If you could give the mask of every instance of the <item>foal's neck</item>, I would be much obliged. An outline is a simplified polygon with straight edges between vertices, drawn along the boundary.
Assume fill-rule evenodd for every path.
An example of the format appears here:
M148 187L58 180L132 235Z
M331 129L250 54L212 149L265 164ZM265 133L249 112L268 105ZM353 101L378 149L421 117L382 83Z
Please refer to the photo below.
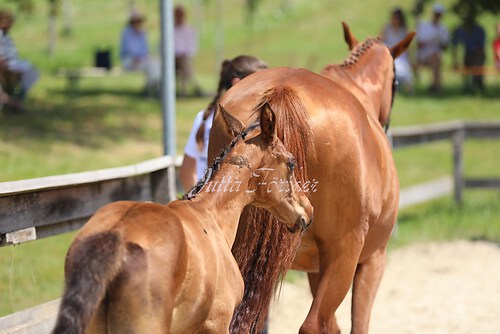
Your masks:
M238 226L239 219L244 207L253 201L253 197L251 193L247 191L249 182L251 177L251 171L246 167L241 167L228 164L222 164L220 170L212 179L205 183L202 189L195 198L191 200L198 210L202 212L210 222L216 224L223 234L227 243L231 247L234 242ZM246 169L241 174L238 170L243 168Z

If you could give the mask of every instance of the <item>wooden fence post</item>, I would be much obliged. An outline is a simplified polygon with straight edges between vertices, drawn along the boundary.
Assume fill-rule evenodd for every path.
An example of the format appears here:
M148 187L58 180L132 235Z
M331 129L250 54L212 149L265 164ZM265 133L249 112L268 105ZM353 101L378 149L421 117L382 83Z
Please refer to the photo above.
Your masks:
M463 152L463 145L465 137L465 130L463 127L458 129L454 132L452 141L453 143L453 147L454 181L454 197L457 204L462 205L463 201L464 177Z

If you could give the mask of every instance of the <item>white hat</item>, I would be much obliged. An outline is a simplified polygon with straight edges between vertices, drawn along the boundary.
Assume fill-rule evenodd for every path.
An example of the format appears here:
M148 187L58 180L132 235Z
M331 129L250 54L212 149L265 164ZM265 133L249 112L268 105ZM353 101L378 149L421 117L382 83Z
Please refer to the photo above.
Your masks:
M445 11L445 7L442 5L438 3L435 3L433 7L433 9L434 13L443 14Z

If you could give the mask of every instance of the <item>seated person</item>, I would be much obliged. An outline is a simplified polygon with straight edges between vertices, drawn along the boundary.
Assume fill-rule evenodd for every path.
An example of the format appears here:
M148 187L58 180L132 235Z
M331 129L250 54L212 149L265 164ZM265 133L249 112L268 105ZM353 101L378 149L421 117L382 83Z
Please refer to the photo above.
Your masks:
M500 22L496 24L496 35L492 45L493 46L494 60L497 71L500 71Z
M2 42L2 58L5 63L6 69L14 75L18 75L20 78L21 88L17 95L20 100L24 99L29 91L39 78L39 73L33 65L29 61L20 59L17 50L13 41L8 34L12 26L15 21L14 17L10 12L2 10L0 13L0 29L3 35Z
M120 45L120 57L124 70L133 71L141 71L145 74L146 80L144 91L145 94L153 94L158 92L160 81L160 64L158 60L151 57L149 53L147 34L143 27L145 17L137 11L133 11L130 16L129 21L122 33Z
M0 110L4 109L4 105L12 108L15 110L21 110L22 106L21 102L14 98L5 91L8 90L12 92L14 91L12 81L19 81L17 73L12 73L7 67L7 63L4 55L3 38L3 32L0 28Z
M196 30L186 22L186 13L184 7L179 5L175 7L174 14L174 45L175 59L176 77L179 84L178 91L178 95L183 96L188 95L188 86L192 86L194 90L194 95L202 95L201 90L194 78L192 59L197 50L198 42Z
M417 27L417 52L418 64L432 68L433 80L429 91L440 91L442 83L441 81L442 51L447 48L449 40L449 34L447 29L441 22L441 20L445 10L443 6L439 4L435 4L433 8L433 16L432 21L420 22Z
M463 24L454 31L452 39L452 55L454 68L458 68L457 49L459 45L463 45L463 64L465 69L464 84L464 90L467 92L474 92L477 90L484 91L483 71L483 67L485 63L486 55L485 56L486 36L484 29L476 22L475 17L471 15L465 18Z

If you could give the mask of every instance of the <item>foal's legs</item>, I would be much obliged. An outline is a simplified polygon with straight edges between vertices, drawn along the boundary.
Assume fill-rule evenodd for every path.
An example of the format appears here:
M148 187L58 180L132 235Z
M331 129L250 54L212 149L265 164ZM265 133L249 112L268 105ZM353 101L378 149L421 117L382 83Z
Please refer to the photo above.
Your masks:
M357 268L354 279L352 297L352 333L357 334L368 333L370 316L375 296L379 286L386 264L386 252L384 247L375 252L365 261L357 266Z

